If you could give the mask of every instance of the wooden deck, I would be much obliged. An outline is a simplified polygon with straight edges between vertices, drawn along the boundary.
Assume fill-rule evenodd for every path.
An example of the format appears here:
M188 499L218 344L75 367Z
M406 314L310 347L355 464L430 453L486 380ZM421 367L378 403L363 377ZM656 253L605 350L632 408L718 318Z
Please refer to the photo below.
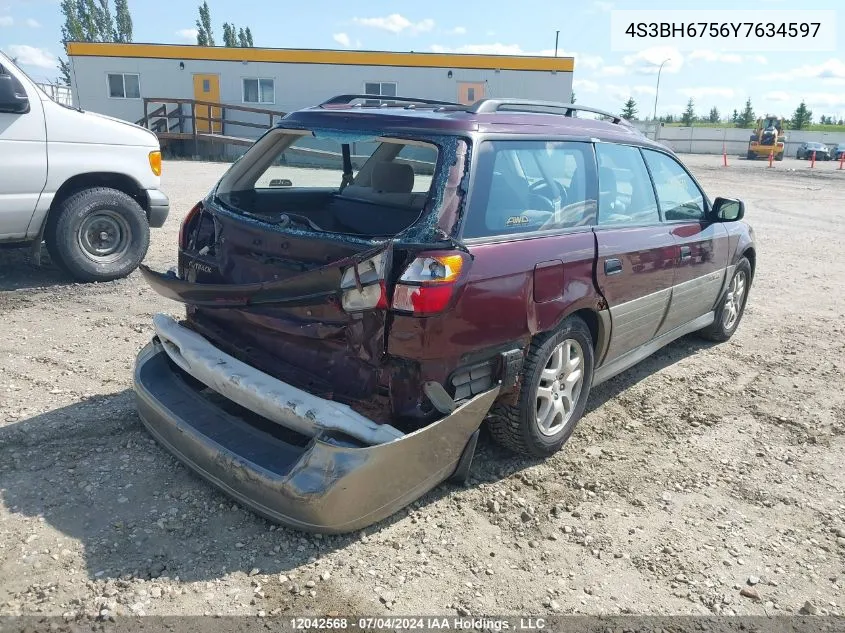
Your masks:
M194 141L195 152L200 141L240 146L248 146L253 144L255 139L251 138L227 134L227 128L252 128L266 130L272 127L286 113L273 110L190 99L164 98L144 98L144 116L135 123L154 132L163 144L169 141ZM268 117L266 123L261 122L238 120L230 117L234 113L251 113Z

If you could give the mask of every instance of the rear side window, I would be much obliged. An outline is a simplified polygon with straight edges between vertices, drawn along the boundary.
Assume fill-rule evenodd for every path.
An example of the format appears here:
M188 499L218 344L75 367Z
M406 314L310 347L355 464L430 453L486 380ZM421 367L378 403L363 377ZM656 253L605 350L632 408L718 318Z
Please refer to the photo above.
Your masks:
M603 143L595 145L598 163L599 202L598 225L605 225L658 223L660 219L657 203L649 175L639 149L635 147Z
M672 221L684 220L695 221L703 219L705 212L704 197L701 191L684 168L673 158L664 154L645 149L643 153L650 169L657 195L658 201L665 220Z
M552 230L593 225L596 217L596 202L592 195L594 176L592 149L589 143L544 141L485 141L479 147L476 157L478 163L471 201L463 231L463 238L486 237L527 232Z

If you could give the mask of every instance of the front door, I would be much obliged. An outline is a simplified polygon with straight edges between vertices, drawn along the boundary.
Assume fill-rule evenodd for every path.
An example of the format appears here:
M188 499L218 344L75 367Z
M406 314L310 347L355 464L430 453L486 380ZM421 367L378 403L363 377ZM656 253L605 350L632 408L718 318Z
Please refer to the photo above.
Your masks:
M485 82L458 82L458 102L463 105L471 105L477 101L485 98Z
M18 77L15 70L0 67L0 74L11 78L16 94L28 96L30 108L27 113L0 111L0 240L14 240L24 238L47 180L47 142L44 115L41 99L33 86L22 77Z
M220 92L219 75L213 74L195 74L193 78L194 86L194 99L204 102L220 103ZM221 119L221 109L204 105L197 104L195 112L197 131L203 133L222 133L222 121L210 121L210 119Z
M659 333L670 331L708 313L713 310L723 284L728 257L728 236L726 228L721 224L708 224L705 219L705 197L692 177L679 162L669 155L650 150L642 150L652 176L661 212L679 247L670 308Z
M611 335L607 352L601 364L606 364L647 343L655 337L668 309L672 288L675 263L679 248L669 227L661 221L653 188L640 151L634 147L609 144L596 144L599 172L599 216L595 232L597 243L597 258L596 277L599 288L609 308L611 319Z

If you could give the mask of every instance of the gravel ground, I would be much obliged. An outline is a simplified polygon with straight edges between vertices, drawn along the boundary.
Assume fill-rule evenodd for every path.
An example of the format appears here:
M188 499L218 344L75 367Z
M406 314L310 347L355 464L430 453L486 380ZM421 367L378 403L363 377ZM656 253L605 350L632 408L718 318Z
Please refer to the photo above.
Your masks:
M687 337L594 391L583 421L564 451L544 463L514 458L483 437L468 486L444 485L391 519L360 533L339 537L308 536L277 527L244 510L187 471L152 441L135 415L130 388L134 355L151 337L151 317L157 310L179 315L179 307L149 290L137 273L116 283L75 285L51 268L34 269L24 251L0 252L0 613L103 617L120 614L518 614L522 613L641 614L842 614L845 609L845 401L843 375L845 344L845 174L834 165L785 160L774 169L734 158L725 170L719 157L694 157L687 160L710 193L744 197L759 240L758 271L743 324L731 342L715 347ZM162 269L173 265L179 221L225 169L220 164L168 163L163 184L175 207L165 229L155 231L147 262Z

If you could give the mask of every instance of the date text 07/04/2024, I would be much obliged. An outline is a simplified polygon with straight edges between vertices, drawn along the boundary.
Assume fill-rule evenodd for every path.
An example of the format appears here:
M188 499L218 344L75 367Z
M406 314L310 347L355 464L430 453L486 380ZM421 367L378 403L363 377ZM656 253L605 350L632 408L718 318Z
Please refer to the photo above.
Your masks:
M335 617L295 617L288 620L293 630L359 630L363 631L386 630L394 631L401 630L477 630L481 629L493 631L539 631L545 629L547 623L545 618L529 617L500 619L477 617L386 617L359 617L355 618Z

